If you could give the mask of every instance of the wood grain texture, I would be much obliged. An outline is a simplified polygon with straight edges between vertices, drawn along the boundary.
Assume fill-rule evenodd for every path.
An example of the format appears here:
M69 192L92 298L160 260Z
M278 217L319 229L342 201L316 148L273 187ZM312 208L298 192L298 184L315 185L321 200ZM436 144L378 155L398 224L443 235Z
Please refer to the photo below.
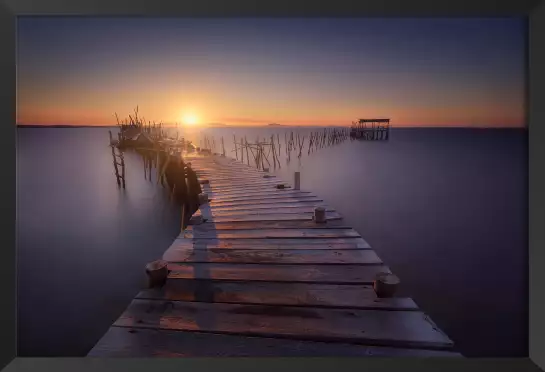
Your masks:
M381 265L290 265L243 264L208 263L169 263L168 267L171 271L168 278L179 279L218 280L243 281L259 281L303 283L342 284L371 284L379 272L391 272L388 267Z
M114 358L141 357L179 358L184 357L351 357L416 357L420 358L433 357L444 357L461 358L460 354L454 352L416 349L406 349L335 343L316 342L219 334L161 330L155 329L137 329L121 327L111 327L92 350L88 353L87 357Z
M182 249L170 249L163 255L163 259L170 262L201 263L239 263L268 264L299 264L303 265L326 264L382 264L382 261L373 250L366 249L362 250L319 250L309 249L305 250L301 249L291 250L266 250L256 249L248 250L212 248L207 250L201 249L184 248Z
M289 183L283 182L280 182L267 185L262 185L242 186L226 186L222 187L207 185L208 186L207 190L211 192L220 193L228 193L243 192L247 190L254 192L265 192L279 190L281 190L276 188L276 184L281 184L285 185L284 191L289 190L294 190Z
M277 221L313 221L313 213L278 213L274 214L270 213L257 213L253 214L241 213L219 214L213 213L208 216L208 222L204 223L212 223L217 225L224 224L228 224L240 222L250 223L254 222ZM343 217L336 212L325 212L326 221L340 221ZM197 216L202 214L201 213L199 212L194 214Z
M245 305L193 302L144 300L135 299L115 323L115 326L219 333L252 336L275 337L317 341L360 343L369 345L415 347L438 349L448 349L453 346L452 341L438 329L425 314L417 311L389 311L346 309L286 307L262 305Z
M336 212L333 208L327 206L322 203L317 205L311 203L300 206L295 206L287 204L283 205L271 205L251 206L229 207L211 207L207 204L200 207L201 214L208 216L213 215L224 215L243 214L247 215L270 214L308 213L313 214L315 206L321 206L325 208L327 212Z
M323 228L332 229L336 228L347 229L351 229L343 221L337 220L331 220L324 223L317 223L312 220L303 221L297 220L279 221L275 220L269 221L256 221L224 222L218 222L214 217L199 225L191 226L187 227L186 231L197 231L202 232L207 231L230 230L245 230L268 229L325 229Z
M255 191L251 190L236 192L227 193L219 192L215 192L211 191L211 195L216 201L225 200L247 200L251 198L269 197L276 196L305 196L312 195L312 193L307 191L291 190L293 189L281 190L273 189L267 191L257 190Z
M239 187L245 187L249 188L253 186L273 186L279 183L281 183L284 181L262 178L260 179L240 181L218 181L210 180L210 187L213 189L217 189Z
M320 201L309 201L305 202L303 201L301 202L277 203L249 204L247 205L233 206L214 206L209 208L215 211L229 211L252 210L256 211L259 210L270 210L277 209L275 210L285 209L300 208L296 210L299 212L302 210L309 212L313 212L315 207L322 207L326 208L326 211L335 211ZM300 207L306 207L304 209Z
M273 229L251 230L227 230L205 231L184 231L182 236L186 238L199 239L205 238L206 239L214 238L219 239L246 239L250 238L255 239L284 238L298 238L302 239L307 238L339 238L362 237L354 229L336 229L320 228L308 229Z
M352 248L370 248L370 245L362 238L316 238L300 239L274 238L265 240L263 239L238 239L220 240L215 238L207 239L198 239L196 240L179 237L173 242L169 248L184 247L198 247L207 248L211 247L226 248L241 248L246 247L252 249L258 247L267 247L270 249L340 249L349 247Z
M322 203L324 200L313 196L291 197L287 196L285 197L272 198L256 199L247 200L227 201L218 201L210 200L209 203L212 209L223 207L257 206L264 205L282 205L286 204L290 205L293 203Z
M135 297L141 299L170 300L241 304L258 304L289 306L300 306L346 308L398 310L418 310L417 306L411 298L377 298L371 285L340 285L303 283L243 282L214 281L170 279L163 288L155 289L145 289Z

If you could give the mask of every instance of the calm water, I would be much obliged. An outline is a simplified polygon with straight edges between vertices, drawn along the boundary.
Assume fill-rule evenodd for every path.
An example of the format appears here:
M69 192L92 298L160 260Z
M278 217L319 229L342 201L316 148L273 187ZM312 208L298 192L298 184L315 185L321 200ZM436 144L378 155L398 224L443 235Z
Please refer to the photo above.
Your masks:
M348 223L358 230L402 280L402 292L411 296L454 341L465 356L527 356L527 132L519 130L424 129L414 130L397 129L388 142L348 142L294 159L276 172L291 183L294 170L301 170L301 187L314 192L343 214ZM18 129L17 221L19 294L19 354L25 356L82 356L93 346L143 285L145 263L161 256L180 230L179 209L169 204L162 189L153 182L145 180L142 160L134 154L127 154L127 191L117 190L107 140L108 128L81 129ZM285 128L233 128L207 129L206 134L215 136L217 151L221 152L220 137L224 136L226 152L231 153L233 136L247 135L248 141L279 133L282 145ZM204 134L186 133L197 145Z

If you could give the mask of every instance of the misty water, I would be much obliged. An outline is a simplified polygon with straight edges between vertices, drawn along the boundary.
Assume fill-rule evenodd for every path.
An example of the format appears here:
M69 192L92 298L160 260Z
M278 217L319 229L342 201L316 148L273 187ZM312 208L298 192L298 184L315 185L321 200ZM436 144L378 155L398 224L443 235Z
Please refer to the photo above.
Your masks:
M301 188L313 192L338 211L371 245L402 282L401 294L410 296L454 341L458 350L467 356L505 356L518 357L527 355L527 130L437 129L395 129L389 141L377 142L349 141L308 154L305 150L301 159L294 157L274 172L290 183L295 170L301 171ZM180 230L180 209L168 201L165 191L152 180L145 180L143 160L135 153L126 153L127 189L117 189L108 140L108 128L17 128L18 343L20 356L84 356L107 330L145 283L144 265L162 255ZM204 135L215 136L217 153L222 151L219 138L224 137L226 153L233 156L233 134L251 141L278 133L283 147L285 127L251 128L227 127L186 133L198 146Z

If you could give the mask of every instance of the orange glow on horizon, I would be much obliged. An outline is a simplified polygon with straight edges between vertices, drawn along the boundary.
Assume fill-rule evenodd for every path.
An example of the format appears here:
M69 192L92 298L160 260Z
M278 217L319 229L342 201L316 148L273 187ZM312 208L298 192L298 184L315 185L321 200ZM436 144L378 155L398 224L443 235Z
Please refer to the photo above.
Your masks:
M21 17L17 23L17 123L31 125L77 125L116 126L115 112L121 120L133 114L137 105L144 121L198 128L216 124L232 126L261 126L273 123L288 126L348 126L359 118L390 118L393 126L525 127L525 59L523 55L527 27L523 19L396 20L332 19L241 20L136 19L31 17ZM378 27L360 27L374 22Z
M496 127L525 127L524 109L523 105L484 105L472 107L452 107L444 108L412 107L408 105L377 106L373 107L339 107L333 103L313 111L308 107L301 106L298 111L296 105L282 112L265 104L259 107L255 104L247 110L243 101L232 101L227 104L213 96L207 97L206 106L194 104L200 110L181 111L173 108L180 105L178 97L174 96L170 101L162 100L160 106L155 99L147 105L139 104L139 116L144 117L146 122L155 121L174 126L177 122L186 127L205 127L211 124L221 124L231 126L264 126L271 123L276 123L287 126L348 126L358 118L377 117L391 118L393 127L431 126ZM103 102L98 95L94 97L87 95L90 100L74 105L57 106L53 100L46 96L37 104L17 104L17 123L24 125L83 125L116 126L115 111L122 120L132 113L136 105L130 102L132 97L122 98L117 102ZM205 111L207 115L206 119L196 113ZM135 99L134 102L143 102L145 99Z

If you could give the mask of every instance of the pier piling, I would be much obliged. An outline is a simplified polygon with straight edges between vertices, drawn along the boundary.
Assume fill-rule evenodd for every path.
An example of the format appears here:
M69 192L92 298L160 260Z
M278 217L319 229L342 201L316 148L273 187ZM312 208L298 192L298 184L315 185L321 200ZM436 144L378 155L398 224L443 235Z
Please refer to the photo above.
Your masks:
M388 298L393 297L395 293L400 282L399 278L393 274L384 272L385 273L378 273L373 283L373 288L378 298Z
M162 287L166 282L168 275L168 262L161 260L156 260L146 265L146 273L148 277L148 284L149 288Z
M300 190L300 172L298 171L294 173L294 190Z
M325 208L320 206L314 208L314 221L317 223L325 223L326 221L326 216L325 212L326 212Z

